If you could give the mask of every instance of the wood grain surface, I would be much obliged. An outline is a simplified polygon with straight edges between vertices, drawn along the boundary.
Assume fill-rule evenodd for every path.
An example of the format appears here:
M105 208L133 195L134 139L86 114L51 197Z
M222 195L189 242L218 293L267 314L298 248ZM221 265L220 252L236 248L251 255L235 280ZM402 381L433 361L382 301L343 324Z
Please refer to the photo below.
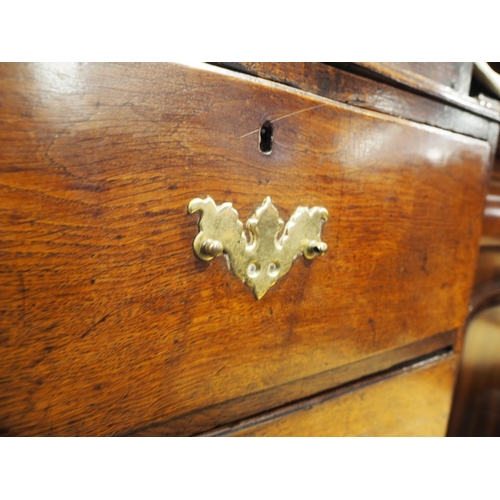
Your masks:
M461 89L456 90L447 85L426 76L417 72L408 70L408 68L400 67L396 64L392 63L364 62L356 62L358 63L342 64L342 67L357 73L386 82L388 82L432 97L443 102L447 102L453 105L482 116L484 116L496 121L499 121L499 114L497 110L487 106L487 103L464 93Z
M138 428L125 430L121 435L134 436L167 436L203 434L208 431L217 434L217 430L212 429L237 421L266 410L282 406L292 401L303 400L313 395L330 390L334 387L357 384L360 379L365 379L396 368L402 364L408 364L408 360L412 360L442 350L451 349L456 342L458 332L453 330L387 351L375 354L351 363L308 377L272 387L266 390L224 401L220 403L177 416L154 422Z
M419 95L409 89L405 90L392 85L354 74L323 63L270 63L248 62L230 62L228 63L216 63L225 67L274 81L361 108L380 112L449 130L482 139L488 140L491 121L485 117L468 112L445 102L441 102L431 97Z
M459 93L468 95L470 85L472 76L473 63L469 62L392 62L385 64L410 73L417 74L431 80L451 88Z
M336 437L355 436L416 436L437 437L445 435L450 410L457 356L449 356L427 364L402 371L397 374L364 386L349 388L321 396L239 424L231 428L221 429L218 435L257 437L272 436Z
M479 235L489 152L486 142L357 108L206 65L6 64L0 66L0 357L0 428L7 435L111 435L272 389L458 328L465 322ZM327 207L331 217L322 232L330 252L310 263L300 258L259 303L245 286L230 274L222 257L207 264L196 259L190 246L198 230L197 217L186 214L190 199L210 195L219 203L231 201L245 221L268 194L286 221L298 205ZM260 154L257 133L267 119L275 126L273 154ZM213 416L212 427L224 417Z

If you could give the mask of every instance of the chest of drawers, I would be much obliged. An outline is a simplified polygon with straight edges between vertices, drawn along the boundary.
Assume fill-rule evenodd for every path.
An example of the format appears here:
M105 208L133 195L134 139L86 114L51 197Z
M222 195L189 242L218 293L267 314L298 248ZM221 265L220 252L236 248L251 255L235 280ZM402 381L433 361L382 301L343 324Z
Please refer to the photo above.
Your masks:
M3 65L0 70L1 295L0 425L6 435L194 435L198 434L309 435L445 434L456 366L473 278L491 149L499 129L493 112L482 114L469 103L441 101L325 65L310 65L293 88L272 65L252 69L258 77L211 65ZM259 301L220 257L207 262L196 258L192 244L199 230L199 213L188 214L189 201L210 196L218 205L230 201L244 223L269 196L285 223L299 206L325 208L329 215L320 237L329 246L326 254L309 261L298 255L290 269ZM356 102L352 95L368 95L364 86L376 85L382 98ZM314 87L315 68L330 76L330 87ZM396 113L384 108L390 99L399 99Z

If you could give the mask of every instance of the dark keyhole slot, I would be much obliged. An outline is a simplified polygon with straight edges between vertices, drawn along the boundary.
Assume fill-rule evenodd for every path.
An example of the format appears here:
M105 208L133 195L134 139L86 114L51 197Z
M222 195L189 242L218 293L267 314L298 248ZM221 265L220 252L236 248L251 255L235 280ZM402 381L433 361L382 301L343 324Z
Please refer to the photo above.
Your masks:
M265 154L269 154L272 152L273 142L273 127L270 121L266 121L262 126L260 130L259 141L259 146L261 153Z

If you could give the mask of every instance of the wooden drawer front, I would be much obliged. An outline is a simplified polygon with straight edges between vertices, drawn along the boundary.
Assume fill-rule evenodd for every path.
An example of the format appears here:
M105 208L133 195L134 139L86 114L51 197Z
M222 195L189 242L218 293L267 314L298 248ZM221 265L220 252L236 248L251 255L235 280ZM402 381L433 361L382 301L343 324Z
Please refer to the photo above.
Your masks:
M468 62L448 62L436 63L414 62L409 63L399 62L397 63L379 63L380 69L385 68L387 72L395 72L397 76L400 72L409 78L413 77L420 86L424 86L427 80L449 87L462 94L468 94L470 87L472 72L472 63ZM423 79L418 77L419 76L423 77Z
M237 436L433 436L445 436L451 404L456 359L452 357L425 367L415 369L357 390L327 400L302 403L299 408L284 415L278 413L244 423L223 434Z
M475 260L489 146L482 141L366 111L208 66L148 65L0 65L0 156L1 296L0 333L2 396L0 419L8 434L104 434L124 432L321 373L458 327L464 322ZM261 301L256 301L249 289L229 273L223 258L207 263L195 259L191 246L197 231L197 215L186 215L189 200L210 195L217 203L232 202L245 221L268 195L286 221L298 205L327 207L330 215L322 234L330 249L326 255L308 263L301 257ZM267 120L274 120L274 147L271 155L263 155L258 148L258 129Z

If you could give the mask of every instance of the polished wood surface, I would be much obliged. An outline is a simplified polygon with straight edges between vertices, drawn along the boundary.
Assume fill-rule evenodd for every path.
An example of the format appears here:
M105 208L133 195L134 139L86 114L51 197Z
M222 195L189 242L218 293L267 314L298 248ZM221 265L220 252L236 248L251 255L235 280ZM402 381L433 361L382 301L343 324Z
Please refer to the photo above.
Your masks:
M400 361L394 350L410 359L416 353L404 346L417 345L418 356L450 344L465 321L477 249L490 148L487 142L365 110L211 66L151 65L8 64L0 66L0 225L1 229L0 426L7 435L92 435L129 434L168 420L170 434L200 432L228 422L224 404L233 401L232 420L294 401L311 380L349 380ZM189 199L210 195L219 203L230 201L246 220L268 194L286 220L298 205L327 207L331 217L322 232L330 252L311 263L300 259L259 303L242 283L229 273L222 258L207 264L195 259L191 246L198 229L196 216L186 215ZM274 126L274 146L271 156L259 152L258 133L266 119ZM210 417L187 428L186 421L208 408ZM275 399L269 396L277 387L295 387ZM352 375L338 375L350 363L360 363Z
M416 74L449 87L459 93L468 95L472 77L473 63L469 62L441 62L437 63L421 62L396 62L394 63L384 63L407 73Z
M433 362L380 380L373 381L364 386L333 392L263 416L243 422L231 428L221 429L217 435L248 436L302 436L311 437L332 436L336 437L355 436L444 436L446 432L457 358L456 356L448 356L443 359L439 358Z
M390 83L425 94L443 102L445 102L477 114L488 117L493 120L498 121L498 111L487 106L478 99L471 97L460 89L458 91L445 84L443 84L415 71L410 71L393 63L364 62L356 63L343 64L342 67L354 72Z
M387 351L305 378L297 380L249 395L232 399L185 414L149 424L133 430L127 430L122 434L137 436L167 436L193 434L202 434L208 430L224 425L261 412L267 409L276 408L292 401L302 400L316 394L329 390L333 387L344 386L354 387L361 380L385 371L394 369L398 366L406 362L453 346L457 339L458 331L452 330L397 348Z
M488 140L492 123L488 118L458 108L430 97L415 93L410 89L401 89L392 85L347 72L339 68L320 63L284 63L232 62L219 64L232 69L284 84L354 106L380 112L475 137ZM500 120L500 116L497 112L497 119Z

